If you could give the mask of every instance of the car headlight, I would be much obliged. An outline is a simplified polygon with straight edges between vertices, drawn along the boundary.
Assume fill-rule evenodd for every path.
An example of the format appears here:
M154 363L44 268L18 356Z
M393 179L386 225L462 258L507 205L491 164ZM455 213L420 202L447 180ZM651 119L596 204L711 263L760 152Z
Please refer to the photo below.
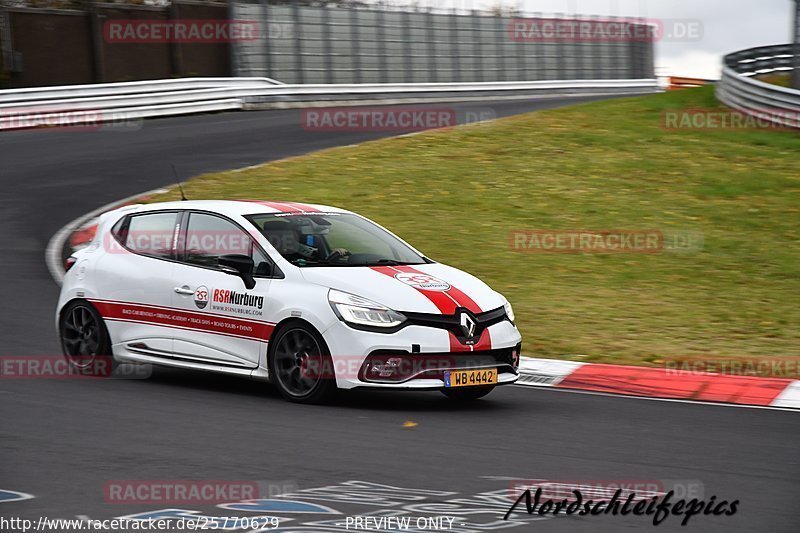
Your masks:
M366 326L389 328L399 325L405 321L405 316L382 305L367 299L337 290L331 289L328 296L331 306L339 317L347 323Z
M504 308L507 316L512 323L515 321L515 317L511 304L506 300L504 304Z

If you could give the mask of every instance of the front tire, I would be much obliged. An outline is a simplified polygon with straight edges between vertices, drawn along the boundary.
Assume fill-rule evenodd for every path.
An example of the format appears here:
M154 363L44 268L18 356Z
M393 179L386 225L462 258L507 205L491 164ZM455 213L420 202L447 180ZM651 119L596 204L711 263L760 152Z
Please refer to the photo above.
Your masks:
M59 329L62 351L67 360L71 370L82 375L98 377L107 377L111 376L116 366L111 349L110 337L104 322L96 309L87 302L78 300L70 303L62 311L59 321Z
M301 321L292 321L279 328L270 340L268 363L270 376L284 398L292 402L310 404L321 403L331 398L336 390L335 375L329 351L321 335L312 327Z
M481 398L489 394L496 387L493 385L491 386L468 387L464 388L446 388L441 390L442 394L452 400L461 401L473 401Z

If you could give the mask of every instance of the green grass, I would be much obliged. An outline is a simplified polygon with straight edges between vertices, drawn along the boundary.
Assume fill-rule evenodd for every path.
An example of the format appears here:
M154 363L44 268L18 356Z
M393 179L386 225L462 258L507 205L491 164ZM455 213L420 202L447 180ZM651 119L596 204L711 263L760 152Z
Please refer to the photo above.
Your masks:
M773 74L758 76L757 79L766 83L777 85L784 87L791 87L791 78L790 74L780 74Z
M513 304L524 339L525 355L615 363L657 365L666 359L711 358L800 357L800 136L796 132L755 130L668 130L662 127L664 111L718 107L710 87L635 98L601 102L507 118L495 122L337 148L241 171L207 175L191 180L185 188L190 198L258 198L332 204L359 212L394 230L435 260L472 272L508 297ZM605 228L702 231L705 247L696 253L624 254L537 254L511 251L508 238L511 229L601 229Z

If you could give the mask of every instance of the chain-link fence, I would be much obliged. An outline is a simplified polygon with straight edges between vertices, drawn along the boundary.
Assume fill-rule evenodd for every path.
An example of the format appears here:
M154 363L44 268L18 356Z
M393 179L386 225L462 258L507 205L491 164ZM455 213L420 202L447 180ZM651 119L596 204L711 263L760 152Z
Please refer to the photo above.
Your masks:
M646 22L627 19L580 19L557 16L544 17L474 11L466 13L380 7L364 8L314 7L294 5L272 5L264 0L235 1L231 5L231 19L259 21L260 30L257 38L232 44L234 72L239 76L266 76L287 83L347 83L472 82L595 79L638 79L654 77L653 39L642 38L651 28Z

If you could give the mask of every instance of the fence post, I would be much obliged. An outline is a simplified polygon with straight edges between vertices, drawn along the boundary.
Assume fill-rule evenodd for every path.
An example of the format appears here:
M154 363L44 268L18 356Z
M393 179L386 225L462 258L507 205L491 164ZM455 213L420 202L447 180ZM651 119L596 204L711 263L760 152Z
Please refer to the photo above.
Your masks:
M378 48L378 56L380 64L379 68L380 76L380 83L388 83L387 66L386 39L386 30L384 14L384 10L380 7L376 10L377 18L378 39L376 39Z
M87 4L87 14L89 18L90 27L93 66L95 82L101 82L105 81L104 56L104 50L103 27L96 2L92 0Z
M176 77L182 77L183 67L181 44L174 39L169 42L170 59L172 75ZM172 23L180 18L178 4L177 2L173 1L168 8L168 21ZM232 2L227 3L227 11L229 19L233 18L232 7ZM232 55L234 49L231 45L229 49Z
M556 79L561 80L566 79L565 73L566 69L566 63L568 47L568 43L562 38L555 36L556 44ZM566 20L566 14L562 13L557 13L556 16L557 23Z
M405 82L413 82L411 35L411 27L410 12L404 9L403 16L404 66L405 74Z
M495 40L496 52L500 67L499 74L494 81L508 81L506 57L505 53L506 47L504 37L508 40L508 34L503 32L503 16L499 14L495 16Z
M353 70L354 78L353 82L357 84L362 83L361 61L360 38L359 28L358 9L354 7L350 9L350 44L351 66Z
M511 41L511 43L514 53L517 74L514 81L526 81L524 60L525 42L524 36L523 38L512 38L512 35L517 35L508 30L507 36ZM526 20L526 24L531 22L530 20Z
M648 21L645 19L641 19L640 23L644 25L643 31L646 37L638 43L638 56L639 62L637 62L639 78L647 78L652 77L649 73L649 68L647 62L649 59L649 52L652 48L654 46L655 38L651 33L647 25Z
M792 88L800 90L800 0L795 0L795 12L793 38L793 65L794 69L792 75Z
M652 35L648 32L648 38L644 42L642 48L642 78L656 78L655 67L655 34ZM643 23L648 23L647 19L642 18Z
M294 41L295 55L295 67L297 75L297 83L303 84L305 81L304 62L302 56L301 27L301 23L298 5L294 2L292 5L292 15L295 37Z
M574 59L575 63L576 73L575 79L589 79L585 74L584 65L584 56L585 44L581 35L581 25L584 20L583 16L576 14L575 17L575 23L577 26L577 37L573 46L575 55Z
M330 84L334 83L333 76L332 51L330 32L330 13L329 8L323 5L319 8L322 10L322 26L325 68L326 72L325 75L326 83Z
M0 5L0 88L10 84L11 73L13 70L12 65L13 61L13 57L11 33L11 22L8 10L4 5Z
M627 77L631 79L638 79L639 67L639 60L641 44L637 38L638 21L634 19L634 22L629 21L625 21L626 31L629 26L632 31L625 33L633 36L627 44L627 48L629 59L627 65Z
M460 45L458 21L458 17L456 8L452 8L450 16L450 47L452 51L452 63L454 71L454 80L461 83L462 79L460 61L461 50Z
M428 63L429 73L428 80L434 82L434 83L438 81L438 70L436 58L435 39L435 34L433 26L433 14L429 9L426 13L425 21L426 31L426 37L429 59Z
M548 79L546 56L546 54L542 55L540 61L540 53L546 44L546 40L542 37L537 42L536 38L531 41L531 52L529 57L533 60L534 67L533 71L535 80L547 79ZM535 22L541 29L544 15L541 13L534 13ZM526 58L526 68L528 64L527 57ZM544 48L544 52L548 49ZM535 81L533 80L526 80L529 81Z
M589 59L591 66L592 79L596 80L598 79L602 79L602 41L595 41L594 39L590 39L591 46L589 47L590 53ZM604 23L599 16L594 15L590 15L590 22L593 28L598 28Z
M624 36L619 39L621 40L615 43L616 57L614 68L615 73L624 72L625 76L630 76L631 71L634 67L634 62ZM623 18L618 18L618 22L624 31L630 22ZM636 40L631 37L631 41Z
M477 75L477 81L481 82L484 81L483 63L481 51L482 47L482 34L479 23L478 25L479 16L477 11L473 9L470 14L471 20L472 44L473 56L473 68Z
M270 39L271 37L269 7L268 0L260 0L261 6L261 25L264 41L264 52L266 77L273 78L273 74ZM235 48L241 51L242 49L242 43L234 43L236 44ZM282 29L278 32L282 37Z

